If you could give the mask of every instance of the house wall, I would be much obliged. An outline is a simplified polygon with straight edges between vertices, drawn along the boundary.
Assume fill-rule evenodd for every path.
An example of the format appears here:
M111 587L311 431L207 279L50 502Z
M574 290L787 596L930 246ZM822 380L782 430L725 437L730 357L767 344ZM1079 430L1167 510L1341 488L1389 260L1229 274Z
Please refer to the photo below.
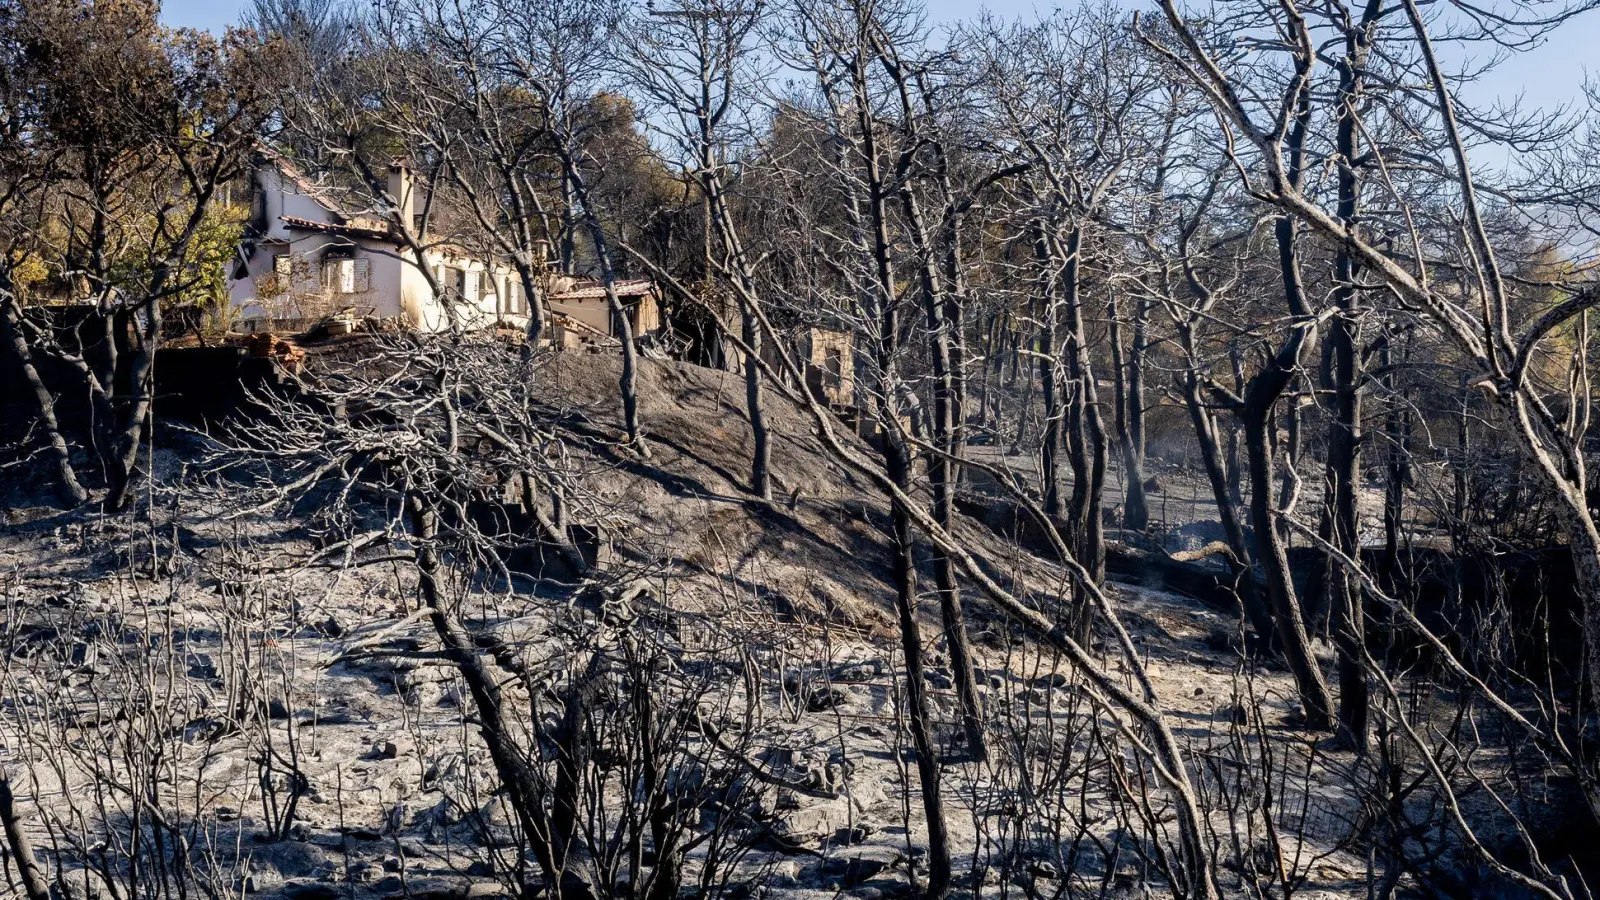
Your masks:
M231 281L230 294L233 305L244 319L283 318L314 319L348 307L353 307L381 318L401 315L400 288L402 261L388 253L376 252L376 243L315 232L297 231L288 239L262 241L248 264L248 277ZM349 248L350 258L367 260L368 269L367 290L354 292L342 292L326 289L320 282L320 269L330 248ZM303 258L320 268L302 280L299 268L286 290L275 276L275 258L284 253Z
M852 335L846 332L811 327L801 337L801 348L805 358L807 387L816 397L834 405L850 405L854 403L854 377L855 361Z
M456 314L463 328L471 330L492 327L498 322L519 329L526 327L528 317L524 315L502 314L500 309L507 279L518 280L515 271L507 266L489 265L475 259L455 255L446 251L430 251L427 255L429 268L437 274L444 267L459 269L476 276L475 297L471 304L457 304ZM407 261L400 294L402 307L409 321L421 330L432 331L448 330L449 319L444 305L434 294L422 272ZM441 283L443 289L450 290L452 285Z
M448 329L447 313L408 252L380 239L331 234L286 226L283 215L326 224L338 221L334 213L275 167L265 165L254 174L265 205L255 211L255 224L262 234L246 267L246 276L229 282L231 303L243 319L260 321L270 318L312 321L350 306L380 318L401 318L413 327L432 332ZM445 251L429 251L425 262L436 271L443 265L476 273L479 285L474 303L456 310L464 328L486 328L500 322L518 328L526 327L526 315L500 315L498 308L506 277L515 278L514 269L489 265ZM320 283L297 276L287 289L265 293L261 288L279 286L275 274L275 257L286 252L320 266L331 247L349 248L350 258L367 260L367 290L351 293L326 290ZM493 290L484 290L485 275L492 280Z
M229 289L232 304L242 319L259 321L270 317L306 320L318 318L345 307L369 308L376 317L394 317L401 313L398 290L400 261L376 252L377 242L288 227L281 219L285 215L329 224L336 220L329 209L282 174L275 166L258 167L253 176L264 204L254 211L254 224L261 232L254 252L247 263L245 277L230 280ZM329 247L352 247L351 257L368 260L368 290L355 293L331 292L297 278L284 290L275 277L275 257L287 253L321 265ZM268 294L261 289L268 287L280 288Z
M654 294L650 294L641 298L635 312L633 324L636 335L645 335L659 330L662 326L660 307Z
M602 296L597 298L582 298L560 302L550 301L549 305L551 313L569 317L604 334L610 334L609 309L607 299Z
M606 296L547 301L551 313L565 315L605 334L611 334L609 306ZM636 338L652 333L661 327L660 307L653 295L646 295L639 298L623 298L623 303L631 308L630 324Z

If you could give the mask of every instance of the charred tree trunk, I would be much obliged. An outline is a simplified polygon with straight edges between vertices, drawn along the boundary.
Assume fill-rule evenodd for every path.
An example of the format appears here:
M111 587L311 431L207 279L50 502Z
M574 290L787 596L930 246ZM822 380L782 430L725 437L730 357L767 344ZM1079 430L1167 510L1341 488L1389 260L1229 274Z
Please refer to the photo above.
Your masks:
M598 217L592 208L586 183L570 154L563 153L566 176L590 239L603 282L609 310L618 332L617 337L621 344L622 365L619 385L623 408L625 429L629 445L644 455L649 455L640 423L638 407L638 353L632 326L627 310L617 294L615 286L616 276L611 257L609 243Z
M901 332L888 205L894 194L887 185L881 166L881 149L870 103L861 102L856 110L859 162L865 190L866 220L858 222L867 240L863 242L875 279L868 311L876 318L877 332L873 348L879 382L876 401L879 424L886 436L885 461L888 477L895 490L904 495L911 487L912 458L899 424L900 400L898 377ZM894 575L903 651L906 657L907 699L928 837L929 878L926 895L931 900L943 900L951 887L951 858L941 794L939 765L927 700L920 628L917 616L917 590L914 551L915 538L909 511L894 501L894 491L886 490L893 507ZM856 98L870 97L865 58L858 53L851 61L851 87Z
M20 371L44 431L56 472L56 494L66 506L75 507L85 502L88 496L78 479L71 461L70 450L59 428L54 401L35 365L27 339L22 330L16 299L7 285L0 285L0 338L11 352L14 363Z
M1205 402L1197 374L1191 369L1183 378L1185 404L1195 431L1202 462L1230 551L1229 563L1244 614L1254 631L1258 648L1268 650L1276 646L1276 627L1261 586L1257 581L1252 563L1254 555L1239 517L1239 507L1231 502L1228 481L1230 472L1223 458L1218 433L1219 423Z
M1272 460L1273 408L1298 369L1300 353L1310 332L1309 322L1296 323L1281 349L1267 356L1261 371L1249 380L1244 397L1236 408L1243 430L1250 480L1250 515L1268 600L1272 609L1279 645L1294 676L1308 727L1320 730L1331 727L1332 700L1311 649L1275 514L1273 499L1274 475ZM1285 215L1277 220L1275 234L1285 292L1291 312L1302 319L1308 315L1295 245L1296 229L1294 221Z
M23 823L16 813L14 796L9 779L0 770L0 826L3 830L7 842L6 846L27 900L49 900L51 893L50 886L42 874L30 839Z
M1328 435L1327 474L1331 504L1329 509L1330 543L1350 559L1359 558L1359 524L1357 507L1360 400L1357 383L1354 325L1355 303L1352 289L1350 298L1342 298L1347 309L1332 322L1334 409ZM1330 573L1329 594L1330 629L1338 652L1340 692L1339 719L1342 738L1358 749L1365 748L1369 705L1366 675L1364 630L1360 587L1355 574L1336 564ZM1341 275L1353 275L1353 271L1341 262Z
M1290 573L1286 550L1273 515L1272 489L1274 477L1268 430L1272 425L1272 418L1248 409L1243 416L1244 439L1250 477L1250 512L1261 568L1279 642L1297 686L1308 727L1323 731L1331 726L1332 702L1310 646Z
M448 610L440 583L442 568L437 546L438 512L419 491L413 491L406 496L406 516L417 542L415 557L419 589L430 621L447 657L463 678L476 708L480 734L525 835L554 895L569 900L587 900L593 892L569 870L568 854L576 827L562 828L563 816L576 821L575 781L572 795L564 794L559 785L548 817L538 777L529 766L526 755L509 732L498 678L491 673L471 639Z
M1044 407L1044 429L1041 443L1040 462L1044 511L1049 515L1059 517L1062 511L1058 453L1062 443L1062 431L1066 412L1062 401L1063 385L1059 370L1059 309L1056 293L1055 260L1042 223L1035 223L1036 258L1041 270L1039 289L1041 304L1040 326L1038 336L1038 371ZM1027 404L1023 405L1023 416L1027 415Z
M893 517L896 601L903 651L906 658L906 698L929 842L929 870L926 897L943 898L949 890L952 873L948 845L948 837L941 797L938 749L933 737L927 694L927 684L922 653L922 639L917 614L917 589L914 553L915 538L910 520L904 511L896 506ZM903 443L892 439L886 458L888 473L903 489L909 486L910 462Z
M712 149L712 139L709 130L702 132L701 146L702 190L705 198L706 232L705 262L708 282L714 265L711 244L713 224L726 256L726 264L718 267L735 280L741 324L741 336L751 358L746 359L743 372L746 391L746 409L752 432L751 491L759 499L770 502L772 498L771 455L771 435L765 412L760 356L763 338L753 299L757 295L750 263L746 256L743 238L728 207Z
M919 276L934 380L930 441L936 451L927 460L933 516L941 527L948 529L953 523L961 415L961 397L952 345L958 323L951 323L947 290L959 280L958 250L949 244L955 237L944 228L944 271L941 275L917 197L908 189L901 190L902 208L921 262ZM966 623L953 563L942 549L934 547L934 571L945 634L967 747L974 759L987 759L981 698L978 693Z
M1359 269L1348 243L1335 250L1333 300L1338 312L1330 326L1333 414L1328 433L1327 477L1331 502L1328 514L1332 545L1349 559L1360 559L1358 483L1361 415L1360 373L1357 355L1360 310ZM1370 703L1367 676L1362 592L1356 574L1339 565L1329 583L1330 625L1339 660L1339 723L1342 740L1359 750L1366 748ZM1346 56L1338 63L1339 91L1336 140L1338 156L1337 216L1353 233L1359 226L1361 184L1356 170L1359 138L1355 112L1361 101L1362 77L1370 35L1368 30L1378 14L1379 4L1374 0L1367 5L1361 25L1346 32Z
M1115 426L1123 459L1124 489L1123 528L1141 533L1149 526L1149 507L1145 485L1144 464L1146 448L1144 418L1144 360L1147 347L1149 304L1145 300L1138 301L1132 328L1132 342L1125 354L1122 339L1122 321L1118 301L1114 297L1108 304L1108 310L1115 393Z
M1360 407L1356 366L1354 267L1344 253L1336 263L1340 285L1335 292L1342 312L1331 322L1333 413L1329 426L1326 468L1330 505L1326 514L1330 543L1348 558L1359 558L1359 525L1357 504ZM1359 749L1365 747L1368 711L1361 591L1355 575L1342 565L1330 566L1329 603L1330 629L1338 652L1340 692L1339 719L1342 739Z
M1385 380L1389 397L1385 425L1387 434L1384 511L1385 552L1379 576L1384 589L1391 592L1395 589L1400 569L1405 486L1410 479L1410 443L1412 426L1410 408L1399 396L1399 377L1393 370L1392 354L1386 342L1381 364L1391 372Z
M127 396L120 408L107 462L108 490L105 506L108 511L121 511L130 505L142 441L151 416L154 397L154 372L155 350L161 334L161 300L152 297L145 306L145 324L135 332L131 328L118 326L117 331L118 338L131 334L132 343L119 351L119 357L127 361Z
M1069 234L1065 249L1064 300L1070 345L1069 372L1075 384L1071 444L1074 449L1073 471L1082 475L1074 483L1076 554L1096 584L1103 583L1105 574L1103 496L1108 454L1108 436L1100 405L1084 318L1080 277L1083 234L1081 229L1075 227ZM1087 637L1087 605L1085 601L1085 629L1082 633Z
M751 492L762 501L772 501L770 465L770 431L764 411L762 378L760 368L755 359L746 359L744 369L747 413L752 431ZM741 302L741 335L751 354L760 354L761 334L759 323L747 303Z

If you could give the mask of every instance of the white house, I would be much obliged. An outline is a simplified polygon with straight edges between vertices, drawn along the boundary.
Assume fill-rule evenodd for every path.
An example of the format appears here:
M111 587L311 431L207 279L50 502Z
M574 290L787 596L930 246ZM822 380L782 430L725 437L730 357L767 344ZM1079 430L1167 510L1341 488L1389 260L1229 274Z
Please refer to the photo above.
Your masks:
M312 182L289 161L266 152L252 174L252 217L230 284L231 302L252 331L301 327L350 309L356 314L399 320L421 330L438 331L449 327L444 302L436 295L384 214L345 210L329 190ZM500 324L525 328L530 307L519 278L511 267L484 261L453 245L441 244L425 250L425 264L431 269L465 328L482 328ZM403 216L414 217L417 199L409 169L398 163L390 167L387 189L399 200Z

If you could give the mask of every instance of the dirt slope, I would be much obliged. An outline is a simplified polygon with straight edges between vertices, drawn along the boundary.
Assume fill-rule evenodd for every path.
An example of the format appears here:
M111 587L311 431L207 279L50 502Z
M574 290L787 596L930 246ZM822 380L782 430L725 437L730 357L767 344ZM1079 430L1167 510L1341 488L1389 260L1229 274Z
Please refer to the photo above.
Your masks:
M623 432L617 395L618 359L594 354L565 354L540 373L559 399L570 427L595 439L589 449L615 471L599 480L595 491L617 509L607 524L623 552L635 560L668 560L686 570L740 582L780 608L827 616L884 634L893 621L893 587L889 580L889 506L869 483L837 462L817 437L811 414L776 393L767 391L767 414L773 436L774 505L751 502L749 492L750 428L744 410L744 385L740 375L674 362L642 361L639 377L640 417L650 445L649 459L606 446ZM956 534L1001 574L1024 572L1048 585L1061 578L1051 567L1009 545L982 526L963 517ZM839 433L866 455L874 451L840 425ZM980 632L987 617L978 611Z
M16 654L0 688L13 701L0 719L0 753L41 846L69 822L91 845L137 812L137 804L86 789L105 776L106 747L142 746L164 732L155 791L195 828L205 876L221 889L296 900L485 897L504 889L488 759L471 728L472 705L415 608L415 575L404 563L345 570L276 568L313 546L307 522L273 515L228 519L190 497L180 480L196 448L180 441L157 452L154 525L37 508L17 508L0 535L0 634ZM750 439L737 375L647 360L640 371L641 416L651 444L648 460L617 447L616 359L570 353L542 370L549 404L582 439L573 445L622 567L663 584L649 613L680 641L683 672L703 672L704 703L745 726L743 741L777 773L824 786L825 798L778 790L762 803L776 841L759 842L738 865L745 896L871 898L903 892L920 843L914 768L905 764L896 720L900 684L888 565L888 506L820 447L806 414L771 396L778 504L749 503L744 490ZM1242 696L1237 660L1213 638L1233 626L1225 617L1170 595L1123 587L1114 591L1184 740L1198 747L1225 744ZM1059 889L1064 845L1032 830L1007 849L1002 809L1039 819L1043 806L1077 796L1040 797L1015 770L950 762L946 769L951 830L966 891L989 897ZM975 593L969 603L995 739L1067 754L1094 751L1083 728L1097 720L1054 655L1015 641ZM561 673L597 642L620 640L550 598L462 583L474 629ZM1352 801L1320 784L1315 794L1290 797L1311 811L1304 831L1319 884L1354 888L1359 863L1326 852ZM1003 578L1022 572L1033 585L1060 584L1055 568L963 520L957 534ZM1285 719L1293 700L1286 678L1267 672L1248 701L1288 754L1310 747ZM949 671L929 627L930 684L942 739L954 731ZM1142 880L1119 851L1103 860L1079 860L1078 887ZM307 788L283 829L283 761L293 757ZM1115 850L1132 839L1109 814L1091 824L1096 838ZM1085 795L1107 803L1112 785L1086 772ZM105 890L78 870L74 897L102 896ZM15 716L18 709L58 717L57 732ZM109 775L135 781L139 770L118 760ZM803 685L828 684L821 704Z

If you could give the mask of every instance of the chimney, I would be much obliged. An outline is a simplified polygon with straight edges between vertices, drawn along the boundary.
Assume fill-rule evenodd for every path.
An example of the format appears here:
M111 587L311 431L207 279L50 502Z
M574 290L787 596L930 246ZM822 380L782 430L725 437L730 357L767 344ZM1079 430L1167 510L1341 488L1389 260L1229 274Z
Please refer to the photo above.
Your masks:
M398 204L399 221L409 228L414 228L415 202L412 177L408 164L402 159L397 158L390 164L386 189Z

